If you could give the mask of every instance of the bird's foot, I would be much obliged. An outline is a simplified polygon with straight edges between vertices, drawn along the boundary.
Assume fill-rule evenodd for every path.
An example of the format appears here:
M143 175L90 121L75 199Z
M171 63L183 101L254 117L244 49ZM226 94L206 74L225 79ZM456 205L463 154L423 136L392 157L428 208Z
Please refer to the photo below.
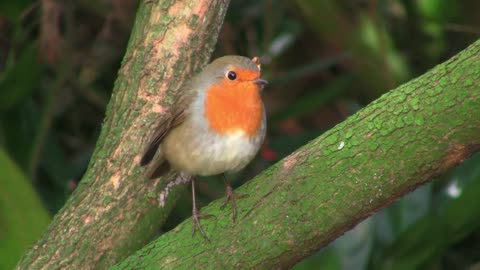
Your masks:
M208 218L214 216L210 214L201 214L201 216L196 208L195 207L192 211L192 235L194 234L196 229L198 229L202 235L206 240L210 242L210 241L206 234L202 228L200 223L200 219Z
M233 221L235 222L237 214L236 205L235 200L238 198L244 198L250 196L247 194L235 194L231 186L230 185L226 185L226 199L224 203L222 204L221 209L223 209L228 203L229 202L231 203L233 216Z

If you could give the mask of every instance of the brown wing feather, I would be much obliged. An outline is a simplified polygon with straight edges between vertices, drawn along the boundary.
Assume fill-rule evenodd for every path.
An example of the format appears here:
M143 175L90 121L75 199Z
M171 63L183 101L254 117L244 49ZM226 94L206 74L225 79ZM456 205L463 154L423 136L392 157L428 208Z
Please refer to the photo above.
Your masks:
M147 169L146 174L149 179L157 178L169 172L171 168L170 163L165 158L160 155L157 159L153 159L162 141L168 133L171 130L183 122L185 115L185 111L180 111L179 113L175 114L164 123L160 123L159 126L153 136L151 141L148 145L144 154L140 162L140 165L143 166L150 164L149 168Z
M177 95L175 104L173 110L172 116L167 119L161 121L156 128L156 130L148 144L141 159L140 164L142 166L148 165L153 159L162 141L169 132L171 130L181 124L186 118L189 113L188 109L194 98L197 92L188 84L182 88ZM161 167L161 160L158 162L154 162L157 164L152 164L152 167ZM155 168L150 168L150 170L155 170Z
M174 128L180 124L184 121L186 115L184 110L179 110L179 112L175 112L173 116L168 119L164 122L160 122L156 128L156 130L147 146L143 155L140 161L140 165L143 166L147 165L151 162L157 151L161 142L172 128Z
M198 78L194 77L178 92L172 114L172 116L167 119L162 120L158 125L154 134L148 144L140 161L140 165L143 166L150 164L148 169L146 171L147 176L151 179L159 177L170 171L171 167L167 159L160 155L157 159L153 159L158 151L159 147L163 140L171 130L183 123L190 113L189 107L198 93L192 86L198 84L193 82Z

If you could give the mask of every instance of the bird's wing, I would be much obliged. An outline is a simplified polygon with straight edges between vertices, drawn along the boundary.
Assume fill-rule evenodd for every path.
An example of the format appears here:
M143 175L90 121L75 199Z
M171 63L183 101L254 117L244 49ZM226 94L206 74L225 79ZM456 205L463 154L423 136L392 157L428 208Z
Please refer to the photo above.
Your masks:
M182 123L187 117L190 112L189 112L188 108L193 99L193 91L188 88L181 89L178 96L173 109L171 116L166 119L162 119L157 125L155 132L149 142L142 156L140 163L141 166L144 166L150 163L155 155L162 141L169 132L169 131L173 129Z
M159 122L153 135L147 146L141 159L140 164L142 166L149 164L155 155L161 142L172 128L174 128L184 121L185 117L185 110L175 111L172 116Z

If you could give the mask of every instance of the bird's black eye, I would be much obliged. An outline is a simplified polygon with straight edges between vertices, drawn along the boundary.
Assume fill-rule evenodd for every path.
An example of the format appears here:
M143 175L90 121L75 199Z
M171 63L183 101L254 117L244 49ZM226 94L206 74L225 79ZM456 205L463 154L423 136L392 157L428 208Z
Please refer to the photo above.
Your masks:
M229 71L227 74L228 79L233 80L235 80L237 78L237 74L233 71Z

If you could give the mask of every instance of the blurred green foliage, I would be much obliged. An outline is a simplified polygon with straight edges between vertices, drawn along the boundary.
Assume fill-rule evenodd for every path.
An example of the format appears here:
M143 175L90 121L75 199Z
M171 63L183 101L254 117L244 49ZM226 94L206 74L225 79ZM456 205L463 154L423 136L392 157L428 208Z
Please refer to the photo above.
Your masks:
M472 0L449 1L445 0L342 0L338 1L328 0L237 0L231 2L214 57L226 54L238 54L262 57L264 75L271 83L263 93L269 116L268 138L256 160L241 173L228 177L236 187L260 171L355 112L383 93L418 75L460 51L480 36L480 1ZM129 35L138 2L133 0L107 1L90 1L19 0L0 2L0 269L10 269L24 250L46 226L49 216L57 212L77 184L85 169L96 142L104 112ZM320 252L300 262L294 269L464 269L478 265L480 257L480 195L480 159L478 155L437 181L419 189L365 221ZM198 181L201 205L223 195L223 184L217 176ZM168 230L190 215L190 197L187 193L177 206L164 228Z
M11 269L17 262L22 253L38 236L47 226L50 220L49 216L27 178L23 175L21 171L2 149L0 149L0 228L0 269Z

